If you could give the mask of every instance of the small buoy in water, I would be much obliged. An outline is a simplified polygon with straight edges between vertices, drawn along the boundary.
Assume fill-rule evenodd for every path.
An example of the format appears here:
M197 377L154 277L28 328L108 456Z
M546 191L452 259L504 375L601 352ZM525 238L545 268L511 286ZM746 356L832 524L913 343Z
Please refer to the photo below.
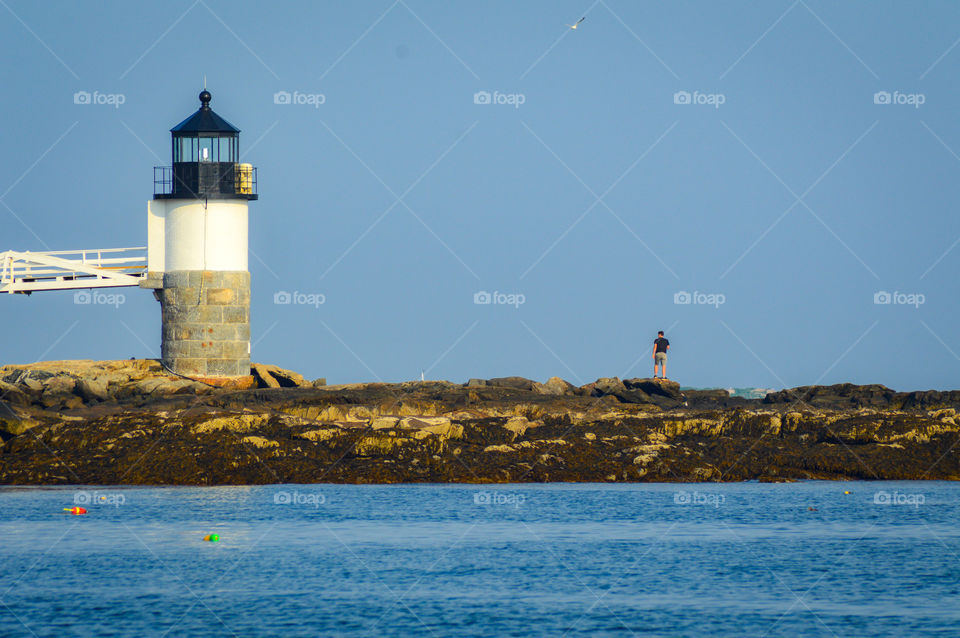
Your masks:
M815 512L813 511L818 511L817 508L813 507L809 507L808 506L807 511Z
M216 534L209 534L205 536L204 536L203 540L205 541L214 542L218 542L220 537Z
M73 515L82 515L87 513L87 509L80 507L74 507L72 508L64 508L64 511L69 513Z
M848 495L852 494L852 492L848 490L844 491L845 496L846 495Z

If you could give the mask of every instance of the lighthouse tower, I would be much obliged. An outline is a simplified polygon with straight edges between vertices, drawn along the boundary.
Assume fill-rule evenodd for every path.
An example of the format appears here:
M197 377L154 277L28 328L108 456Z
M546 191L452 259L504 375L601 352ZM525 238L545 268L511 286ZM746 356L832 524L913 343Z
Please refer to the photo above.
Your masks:
M175 373L215 383L232 383L250 375L250 275L248 269L248 201L258 199L256 171L251 165L239 163L239 130L210 109L211 94L204 89L199 95L200 109L172 129L172 166L154 168L154 199L148 203L148 239L147 274L139 286L152 289L162 308L162 338L161 353L163 364Z

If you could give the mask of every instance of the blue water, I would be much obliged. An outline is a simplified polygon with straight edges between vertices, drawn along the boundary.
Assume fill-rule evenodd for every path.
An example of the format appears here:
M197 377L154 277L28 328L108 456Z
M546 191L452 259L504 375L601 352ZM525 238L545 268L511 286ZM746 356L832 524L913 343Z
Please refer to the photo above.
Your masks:
M683 386L679 390L714 390L723 389L727 391L731 397L738 397L748 399L763 399L768 393L777 391L773 389L753 387L739 388L699 388Z
M443 486L277 486L197 488L0 488L0 636L211 636L558 635L939 636L960 634L960 485L936 482L811 482L792 484L603 485ZM89 514L74 517L61 511L79 502ZM202 541L210 533L220 534L219 543Z

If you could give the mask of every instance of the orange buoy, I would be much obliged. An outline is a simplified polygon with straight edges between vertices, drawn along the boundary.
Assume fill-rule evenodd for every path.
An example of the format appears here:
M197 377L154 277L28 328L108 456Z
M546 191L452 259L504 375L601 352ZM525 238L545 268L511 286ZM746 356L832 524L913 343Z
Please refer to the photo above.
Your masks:
M64 511L69 513L73 515L82 515L87 513L87 509L80 507L74 507L72 508L64 508Z

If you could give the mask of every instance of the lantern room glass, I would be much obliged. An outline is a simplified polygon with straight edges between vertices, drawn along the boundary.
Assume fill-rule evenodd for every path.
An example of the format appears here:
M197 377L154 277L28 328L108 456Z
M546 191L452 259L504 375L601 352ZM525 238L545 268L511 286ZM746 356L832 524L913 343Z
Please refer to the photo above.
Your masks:
M238 136L210 136L200 135L189 137L175 137L173 141L173 157L174 163L187 162L207 162L238 163Z

